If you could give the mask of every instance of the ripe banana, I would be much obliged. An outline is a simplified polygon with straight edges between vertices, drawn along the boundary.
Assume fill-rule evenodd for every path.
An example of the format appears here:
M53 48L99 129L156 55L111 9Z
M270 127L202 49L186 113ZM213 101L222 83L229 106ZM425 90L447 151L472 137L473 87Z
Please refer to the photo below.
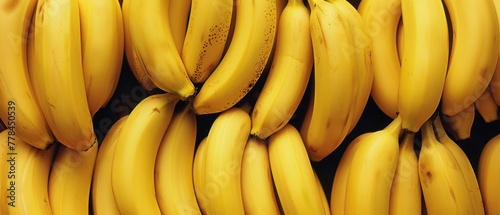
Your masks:
M500 214L500 205L498 204L498 200L500 196L500 183L498 183L500 180L500 171L498 171L499 167L500 159L500 135L497 135L488 141L484 147L480 155L478 167L478 175L477 175L486 214L492 215L493 214Z
M486 123L490 123L499 119L499 107L496 102L493 93L492 88L487 88L482 94L474 103L475 108L480 115ZM491 87L491 82L490 85Z
M447 75L442 95L441 110L445 115L452 116L471 105L482 94L489 84L494 73L498 58L499 52L499 36L500 38L499 24L493 0L473 1L463 1L443 0L444 4L449 12L453 33L452 44Z
M171 93L160 94L152 95L142 100L131 112L127 120L123 126L122 131L118 138L112 163L112 187L116 202L121 214L161 214L160 209L156 198L154 178L154 167L158 149L163 136L172 118L175 106L179 100L179 96Z
M476 113L474 104L471 104L470 106L463 110L452 116L443 116L443 120L445 125L449 128L452 134L456 140L464 140L470 138L471 134L471 130L474 122L475 117L475 113Z
M286 126L270 136L268 145L270 166L274 182L284 214L325 214L324 204L322 200L324 193L320 193L317 184L314 171L312 167L305 147L299 132L293 125L287 124Z
M49 174L53 158L58 145L56 143L47 149L39 149L27 143L15 135L9 130L5 130L0 135L0 141L2 144L1 150L2 162L1 166L2 174L0 181L3 183L0 186L2 199L0 207L2 214L18 215L27 214L52 214L49 197L47 186L49 178Z
M398 162L399 146L399 138L401 131L402 118L398 115L392 122L383 129L379 130L368 135L359 142L351 161L345 190L345 214L389 214L390 200L391 189Z
M415 134L408 133L404 135L402 142L400 142L398 163L392 184L390 196L389 210L389 214L395 215L402 214L408 214L421 215L422 205L422 195L420 181L419 182L418 163L417 156L414 149L414 142Z
M91 188L91 196L93 212L94 214L113 215L118 215L120 212L117 206L113 192L111 180L112 164L114 153L118 138L128 117L128 114L115 122L111 127L107 133L99 147L94 167Z
M267 143L263 140L252 138L248 138L244 152L241 170L241 185L244 209L245 209L245 214L257 214L276 215L280 214L278 203L274 189L274 184L270 168L268 148Z
M193 105L194 111L198 114L205 114L221 112L230 108L242 99L253 87L259 78L268 60L274 41L277 22L277 17L276 0L251 0L247 1L239 1L236 5L236 20L234 32L231 42L227 51L220 63L205 82L193 100Z
M82 48L82 57L83 71L87 96L90 112L92 116L109 101L117 86L120 75L122 65L124 49L124 45L123 22L121 8L119 2L115 0L78 0L78 5L80 17L81 38Z
M36 147L42 149L49 148L53 143L55 139L48 125L45 117L35 96L34 90L31 85L30 77L28 72L27 49L27 39L33 36L28 33L32 15L36 6L37 0L28 0L15 3L8 0L1 0L0 5L7 5L0 12L2 23L0 30L0 69L0 117L7 127L15 128L16 136Z
M431 215L438 214L475 214L473 205L470 193L468 189L467 184L459 164L451 151L444 145L436 139L432 125L432 121L427 121L422 127L421 131L422 137L422 146L420 151L418 163L420 180L426 207L427 213Z
M364 21L367 35L371 40L371 59L373 74L373 82L371 92L371 96L378 107L389 117L395 118L398 112L398 95L399 81L401 69L398 52L397 39L398 24L401 17L401 0L385 0L381 1L375 0L363 0L359 2L358 10Z
M217 116L210 129L206 141L202 181L203 194L207 197L206 206L207 214L245 214L244 209L241 184L241 168L244 150L248 139L251 125L251 120L247 111L237 107L233 107L223 112Z
M402 18L404 21L404 50L402 58L398 97L398 109L402 119L402 129L412 132L417 132L420 128L435 112L440 102L446 75L448 63L449 42L448 41L448 27L445 13L442 2L438 0L424 0L420 1L406 0L401 0L402 14ZM424 16L421 14L429 14Z
M451 152L457 161L461 170L471 196L472 202L474 209L474 214L480 215L485 213L481 193L476 175L469 159L465 153L460 146L455 143L447 134L445 130L441 121L441 118L437 117L433 122L433 127L436 138L439 141Z
M145 2L138 0L124 0L128 2L128 11L122 15L127 16L129 26L124 30L129 30L131 42L135 49L138 56L144 64L148 75L151 80L157 87L166 92L177 94L181 100L187 100L195 94L195 88L188 76L185 68L175 44L170 27L168 15L169 5L170 0L165 1L157 0L152 0Z
M35 68L30 73L35 93L41 108L56 139L67 147L79 151L87 150L96 143L96 138L94 133L92 119L86 94L82 64L82 57L80 31L80 22L78 0L39 0L36 10L34 28L35 35L33 43ZM54 8L58 9L56 14Z
M179 56L182 52L182 50L187 29L192 2L192 0L172 0L169 4L169 8L168 17L173 39L177 49ZM209 14L204 14L207 15Z
M193 162L197 131L196 116L192 111L190 105L186 105L179 111L175 112L167 129L162 139L156 156L155 169L155 183L156 197L162 214L201 214L196 197L193 182Z
M183 45L181 57L183 61L190 79L195 83L203 83L210 75L218 65L222 58L225 45L227 40L232 18L233 8L233 0L192 0L192 4L186 33Z
M198 204L202 214L207 214L206 205L208 201L205 191L204 182L204 167L205 163L204 163L206 147L206 137L201 140L196 149L193 161L193 183L195 191Z
M98 150L98 144L94 144L91 148L86 151L76 151L63 145L58 147L52 166L48 183L48 192L50 200L50 204L54 215L79 214L89 214L89 204L94 166Z
M276 46L272 64L269 73L262 89L256 101L251 114L252 122L251 135L255 136L261 139L265 139L287 124L297 109L303 97L311 75L313 60L313 55L309 24L309 19L310 13L302 0L289 0L283 11L278 23Z
M500 106L500 52L498 55L497 62L495 67L495 71L493 73L492 78L490 81L489 87L492 95L496 103L496 104ZM497 18L500 23L500 1L498 0L493 0L497 16ZM498 53L500 50L500 42L497 51Z

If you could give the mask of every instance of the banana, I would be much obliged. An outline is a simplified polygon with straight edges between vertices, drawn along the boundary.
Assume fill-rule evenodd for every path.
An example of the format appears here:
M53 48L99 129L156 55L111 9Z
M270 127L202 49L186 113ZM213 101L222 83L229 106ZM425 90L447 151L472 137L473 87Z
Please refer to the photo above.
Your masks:
M251 135L255 136L261 139L265 139L287 124L297 109L303 97L311 75L313 60L313 55L309 24L309 19L310 13L302 0L289 0L279 19L278 26L275 53L272 59L272 64L269 73L262 89L256 101L251 115L252 121Z
M431 215L438 214L475 214L471 197L466 182L459 164L451 151L436 139L432 125L432 121L427 121L422 127L421 131L422 137L422 145L419 156L418 163L420 181L426 206L427 213Z
M497 62L495 68L495 70L490 81L489 88L494 99L496 103L496 104L500 106L500 52L498 55ZM493 0L497 16L497 18L500 23L500 1L498 0ZM500 50L500 42L497 51L498 53Z
M190 11L191 11L192 0L172 0L169 4L168 17L173 39L177 49L179 56L182 52L182 50L186 33L189 20ZM204 14L207 15L209 14Z
M500 162L500 135L497 135L488 141L484 147L480 155L478 166L478 175L477 175L486 214L492 215L493 214L500 214L500 204L499 206L498 201L500 194L500 183L498 183L500 179L500 173L498 170L498 165Z
M2 0L0 3L1 7L0 14L2 25L0 29L0 61L0 117L7 127L15 128L16 136L36 147L42 149L48 148L53 144L55 140L39 104L36 99L34 90L31 84L28 68L27 40L33 36L28 33L32 16L38 0L28 0L15 3L8 0Z
M392 184L390 196L389 210L389 214L397 215L400 214L408 214L421 215L422 205L422 195L420 181L419 182L418 163L417 156L414 150L414 142L415 134L409 133L404 135L402 142L400 142L398 163Z
M499 108L495 100L495 98L493 94L492 88L487 88L482 94L474 103L475 109L483 119L486 123L490 123L499 119ZM490 82L490 86L492 86L491 84Z
M271 174L269 159L268 147L266 141L253 138L248 138L244 152L241 170L241 182L243 202L245 210L245 214L263 214L276 215L280 214L278 203L274 189L274 183Z
M351 161L345 189L345 214L389 214L391 188L397 167L399 151L399 137L401 130L402 119L399 114L391 123L384 128L374 132L363 138L358 144Z
M155 169L155 184L156 196L162 214L201 214L196 197L193 182L193 162L197 131L196 118L189 105L185 105L180 111L175 112L161 142L156 156Z
M53 162L48 183L48 191L52 210L54 215L77 214L89 214L89 202L91 194L91 188L94 166L98 150L98 144L94 144L91 148L86 151L77 151L64 146L60 146L57 151Z
M453 33L452 45L450 55L448 70L444 87L442 94L441 110L445 115L452 116L471 105L482 94L489 84L494 73L499 54L499 36L500 38L499 24L493 0L475 1L463 1L443 0L444 4L449 12Z
M191 10L189 16L186 35L183 44L181 57L184 63L187 72L192 82L197 83L203 83L210 75L218 65L222 58L228 35L230 28L233 10L233 0L192 0Z
M92 119L86 94L82 64L82 58L80 30L80 23L78 1L74 0L39 0L36 10L34 28L35 35L33 43L34 55L34 63L37 67L30 74L36 96L49 125L56 139L66 147L80 151L87 150L96 143L96 137L94 133Z
M124 46L125 56L130 69L133 75L140 85L146 90L150 92L158 88L152 81L148 76L147 69L141 57L138 53L132 42L130 31L129 17L128 12L129 14L129 0L125 0L122 4L123 34L124 32Z
M164 93L149 96L142 100L131 112L123 127L116 144L112 165L112 170L111 174L112 186L116 202L121 214L161 214L160 209L156 197L155 191L154 168L157 152L163 136L172 118L175 106L180 99L178 95L170 93Z
M78 0L78 4L80 19L83 72L90 112L92 116L109 101L117 86L120 75L122 65L124 50L124 45L123 22L121 8L119 2L115 0L109 0L105 1L97 0Z
M441 99L447 71L449 46L448 37L448 27L445 13L442 2L438 0L427 0L423 1L401 0L402 18L404 21L404 50L401 62L401 69L398 96L398 109L402 119L402 129L412 132L417 132L420 128L431 116L436 110ZM424 16L421 14L429 14Z
M358 7L358 10L364 21L367 34L371 41L371 58L373 74L373 82L371 90L371 96L381 111L391 118L395 118L398 112L398 93L400 73L401 71L400 58L398 54L397 38L398 24L401 17L401 0L385 0L381 1L373 0L361 0Z
M464 140L470 138L471 134L471 132L475 117L475 113L476 113L474 104L471 104L470 106L456 114L452 116L442 116L445 125L450 129L452 134L456 140Z
M309 160L308 154L300 135L299 131L291 124L287 125L270 136L268 145L270 166L274 182L284 214L326 214L322 198L325 193L320 193L317 184L314 171Z
M331 214L329 205L328 200L326 196L327 195L321 195L321 201L323 206L324 212L324 214ZM320 193L325 194L323 187L318 175L317 175L316 171L314 171L315 179L319 194Z
M244 97L253 87L259 78L269 58L274 41L277 22L277 17L276 0L253 0L251 1L238 1L236 5L236 17L234 33L229 48L219 64L205 82L193 100L193 105L194 111L199 114L219 113L232 107Z
M47 186L49 178L49 174L53 158L58 145L54 144L48 149L40 149L33 146L18 137L9 130L0 133L0 142L2 143L1 152L0 152L3 159L1 164L2 176L0 188L3 188L0 192L2 196L1 208L2 214L18 215L29 214L52 214L52 211Z
M188 76L184 65L175 45L170 26L168 13L170 0L167 1L153 0L145 2L138 0L128 0L128 12L123 14L127 16L129 26L124 30L129 30L131 42L135 49L138 56L142 61L146 69L146 72L153 83L160 89L166 92L177 94L181 100L188 100L195 95L195 88Z
M202 181L203 193L207 197L206 206L207 214L245 214L242 196L241 179L241 168L244 150L248 139L251 125L251 120L248 112L238 107L233 107L221 113L215 120L210 128L206 141Z
M196 149L193 161L193 183L195 191L198 204L202 214L206 214L207 213L206 209L206 205L208 200L206 194L205 195L204 179L204 163L206 147L206 137L201 140Z
M437 140L441 142L453 155L457 161L461 170L471 196L472 202L474 209L474 214L479 215L485 214L483 202L477 178L475 172L467 155L461 148L461 147L454 142L447 134L443 126L441 118L437 117L433 122L433 127Z
M91 195L93 214L114 215L121 214L116 203L112 188L111 180L112 164L114 153L118 138L129 115L125 115L125 116L116 121L111 127L107 133L99 147L94 167L91 188Z

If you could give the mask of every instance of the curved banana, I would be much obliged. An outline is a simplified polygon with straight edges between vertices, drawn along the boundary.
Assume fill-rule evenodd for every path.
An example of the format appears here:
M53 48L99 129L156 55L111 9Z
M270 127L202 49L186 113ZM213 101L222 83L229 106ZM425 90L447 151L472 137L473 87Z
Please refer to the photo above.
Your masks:
M89 214L89 202L91 194L91 187L95 162L98 150L98 144L94 144L91 148L85 151L77 151L63 146L59 146L53 162L48 183L48 192L50 200L50 204L54 215L79 214Z
M210 75L218 65L222 58L225 45L227 40L232 18L233 8L233 0L192 0L192 4L186 33L183 45L181 57L184 63L187 73L193 83L203 83Z
M261 139L265 139L287 124L297 109L303 97L311 75L313 62L313 54L309 24L309 19L310 13L302 0L289 0L283 11L279 20L278 25L276 45L271 67L262 89L256 101L251 114L252 122L251 135L255 136Z
M162 0L152 0L145 2L138 0L124 0L128 2L128 12L123 14L128 18L128 28L131 38L131 42L135 48L135 52L142 61L145 66L147 74L151 80L157 87L166 92L177 94L181 100L187 100L195 95L195 88L188 76L183 63L175 45L170 26L168 13L170 0L160 1Z
M420 128L435 112L441 99L447 71L449 46L448 37L448 27L445 13L442 2L438 0L424 0L420 1L406 0L401 0L402 14L402 18L404 21L404 51L401 62L401 70L398 95L398 109L403 121L402 126L403 129L411 132L417 132ZM421 14L429 14L424 16Z
M493 94L492 88L487 88L482 94L474 103L475 109L483 119L486 123L490 123L499 119L499 107L495 100L495 98ZM490 85L491 87L491 82Z
M253 87L259 78L269 58L274 41L277 22L277 17L276 0L253 0L251 1L239 1L236 5L236 20L234 32L229 48L219 64L205 82L193 100L193 105L194 111L198 114L205 114L221 112L230 108L242 99Z
M498 204L498 200L500 197L500 183L498 183L500 180L500 173L498 164L500 163L500 135L497 135L488 141L484 147L480 155L478 167L478 175L477 175L486 214L500 214L500 205Z
M372 133L365 137L359 142L351 161L345 190L345 214L389 214L391 189L398 162L399 146L399 138L401 130L402 119L399 114L392 122L383 129Z
M371 90L371 96L378 107L389 117L395 118L398 112L398 96L399 80L401 69L398 52L397 39L398 24L401 17L401 0L361 0L357 9L363 18L366 28L367 35L371 40L371 62L373 73L373 82Z
M3 188L0 192L2 196L1 207L2 214L16 215L33 214L43 214L48 215L52 214L50 202L53 200L49 198L47 183L48 185L49 174L55 152L59 146L56 144L52 145L49 149L39 149L27 143L18 137L9 133L10 130L6 130L0 134L0 142L2 143L1 152L2 159L1 169L3 170L0 188Z
M452 134L456 140L464 140L470 138L473 124L474 123L475 115L476 111L474 110L476 109L474 104L471 104L470 106L463 110L452 116L445 116L447 115L442 116L444 122L443 122L450 130Z
M119 215L120 213L116 203L112 188L111 177L113 157L117 142L119 136L128 117L128 114L115 122L111 127L107 133L99 147L94 167L91 188L91 195L93 214L101 215Z
M451 151L443 144L436 139L432 125L432 121L427 121L422 127L422 146L420 151L418 163L420 180L426 207L427 213L432 215L435 214L475 214L471 196L465 179L459 164Z
M274 184L270 168L268 148L267 143L263 140L252 138L248 138L244 152L241 169L241 181L243 202L245 210L245 214L257 214L276 215L280 214L278 203L274 188Z
M196 197L193 182L193 162L196 140L197 128L195 115L192 111L190 105L185 105L180 111L175 112L161 142L156 156L155 169L155 183L156 197L162 214L201 214Z
M155 192L154 167L158 149L163 136L172 118L175 106L178 102L180 98L176 94L168 93L163 93L149 96L144 99L133 109L123 127L116 144L112 165L112 187L116 202L121 214L161 214L160 209L157 201Z
M117 86L121 71L124 51L124 45L123 22L121 8L119 2L115 0L78 0L80 19L83 71L90 113L93 115L110 100Z
M181 54L187 30L191 8L192 0L172 0L169 4L168 18L169 20L170 28L172 32L172 36L177 49L179 55ZM209 14L205 14L205 16L207 15Z
M96 137L94 133L92 119L86 94L82 64L82 57L80 31L80 23L78 1L72 0L40 0L36 8L34 45L34 61L37 68L30 72L31 78L36 96L49 125L56 139L66 147L80 151L87 150L96 143ZM53 12L54 8L58 9L57 13Z
M207 137L204 158L203 177L202 175L203 183L204 193L207 198L206 205L207 214L245 214L242 196L241 179L241 168L244 151L249 135L251 124L251 120L247 111L237 107L233 107L223 112L217 116L210 129Z
M325 193L320 193L317 184L314 171L312 167L305 147L298 130L292 124L287 125L269 137L269 141L268 145L270 166L274 182L284 214L325 214L325 208L322 200Z
M31 19L38 0L28 0L15 3L8 0L1 0L0 5L8 5L0 10L0 18L2 21L2 26L0 30L0 68L0 117L6 126L15 128L16 136L36 147L42 149L48 148L53 144L55 140L44 115L36 98L34 90L31 85L30 76L28 72L28 65L27 40L33 38L32 34L28 34L31 23Z
M206 214L207 213L206 206L208 200L206 194L205 195L204 178L204 169L205 161L206 141L206 137L201 140L196 149L193 161L193 184L195 191L198 204L202 214Z
M471 196L472 202L474 209L474 214L479 215L483 215L485 214L483 202L477 178L475 172L467 155L460 146L455 143L447 134L443 126L441 118L437 117L433 122L433 127L437 140L441 142L453 155L457 161L461 170Z
M444 4L449 12L453 33L452 45L450 54L449 65L445 83L442 95L441 110L445 115L452 116L471 105L483 92L488 86L494 73L499 54L499 40L500 36L499 23L495 7L493 0L473 1L475 0L463 1L443 0Z
M392 184L390 196L389 213L393 215L406 214L421 215L422 207L422 196L421 187L419 179L418 166L418 160L414 148L414 142L415 134L409 133L404 135L402 142L400 142L398 163Z

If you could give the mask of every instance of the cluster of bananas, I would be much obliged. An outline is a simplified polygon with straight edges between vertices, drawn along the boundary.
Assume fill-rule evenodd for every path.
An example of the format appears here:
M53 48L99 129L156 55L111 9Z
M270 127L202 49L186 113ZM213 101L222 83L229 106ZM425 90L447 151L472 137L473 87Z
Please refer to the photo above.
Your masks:
M495 0L472 1L434 0L362 0L357 7L345 0L146 0L28 0L16 2L0 0L0 48L0 117L7 128L0 132L0 171L1 214L339 214L500 214L500 208L495 202L500 196L500 135L490 140L481 154L477 177L466 153L453 141L469 137L476 110L488 122L497 120L500 101L499 26L500 3ZM99 109L106 106L116 89L125 58L137 82L150 93L128 113L115 122L100 143L95 132L92 120ZM328 199L312 163L321 161L341 145L358 123L370 97L392 122L382 129L361 134L348 145L334 173L331 195ZM200 136L198 116L211 114L215 117L206 136ZM303 117L298 124L291 123L292 117ZM304 113L297 113L301 104L306 106Z

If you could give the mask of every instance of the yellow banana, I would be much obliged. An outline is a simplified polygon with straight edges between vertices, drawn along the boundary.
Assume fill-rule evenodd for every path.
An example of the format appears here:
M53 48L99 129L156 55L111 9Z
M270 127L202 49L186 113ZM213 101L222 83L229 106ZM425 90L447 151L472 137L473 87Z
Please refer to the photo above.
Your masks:
M324 214L331 214L331 213L327 197L325 196L327 195L321 195L321 201L323 206L324 212ZM315 171L314 170L315 179L319 194L325 194L322 184L319 178L319 177Z
M259 78L269 58L275 36L277 21L277 17L276 0L250 0L246 1L238 1L236 5L236 20L234 32L231 42L227 51L220 63L205 82L193 100L193 105L194 111L198 114L205 114L221 112L230 108L242 99L253 87Z
M203 83L210 75L218 65L222 58L225 45L227 40L232 18L233 8L233 0L192 0L191 10L189 16L188 26L183 45L181 57L184 63L187 72L192 82L197 83Z
M360 140L351 161L345 189L345 214L389 214L390 200L391 189L398 162L399 146L399 137L401 130L402 119L399 114L392 122L383 129L372 133Z
M403 40L404 50L401 62L401 70L398 94L398 109L402 119L402 129L412 132L417 132L420 128L431 116L436 110L440 101L447 71L449 46L448 37L448 27L445 13L442 2L438 0L424 0L420 1L406 0L401 0L402 18L404 21L404 36ZM424 16L421 14L429 14Z
M449 128L452 134L456 140L464 140L470 138L473 124L474 122L475 117L475 113L476 113L474 104L471 104L470 106L463 110L452 116L443 116L443 120L445 125Z
M494 99L496 103L496 104L500 106L500 53L498 55L497 62L495 68L495 70L490 81L489 88ZM497 16L497 18L500 23L500 1L498 0L493 0ZM499 42L499 47L497 48L497 52L500 52L500 43Z
M195 191L198 204L203 215L207 213L206 208L207 200L208 202L207 197L205 193L204 180L204 167L205 163L204 163L206 147L206 137L201 140L196 149L193 161L193 183Z
M288 123L297 109L303 97L311 75L313 60L312 46L309 27L309 11L302 0L289 0L279 20L277 34L275 53L272 59L273 62L270 70L263 87L259 94L252 111L252 124L251 135L255 136L261 139L265 139Z
M92 116L109 101L117 86L121 71L124 51L124 44L123 23L122 14L119 2L115 0L78 0L80 19L83 71L89 107Z
M159 0L142 1L138 0L128 0L128 12L123 14L128 18L128 28L123 29L130 30L131 42L136 51L135 52L142 61L146 69L146 72L151 80L157 87L166 92L179 95L181 100L187 100L195 95L195 89L187 74L186 70L175 45L170 26L168 13L170 0L163 1Z
M86 94L82 64L79 9L77 0L40 0L37 6L34 27L34 61L37 68L30 72L32 82L36 82L33 86L38 101L50 127L56 139L66 147L80 151L88 150L96 142L91 115Z
M156 156L155 169L155 183L156 197L162 214L201 214L196 197L193 182L193 162L197 131L196 116L192 111L190 105L185 105L180 111L175 112L161 142Z
M481 215L485 214L484 207L478 182L476 175L469 159L465 153L460 146L455 143L447 134L439 117L437 117L433 122L433 126L436 137L453 155L457 161L461 170L471 196L472 202L474 209L474 214Z
M394 215L406 214L421 215L422 205L422 195L420 181L419 182L418 163L417 156L414 149L414 141L415 135L410 133L404 135L402 142L400 142L398 163L392 184L390 196L389 214Z
M422 127L422 145L419 156L418 163L420 180L426 207L427 213L431 215L444 214L475 214L471 197L466 182L459 164L450 150L444 145L436 139L432 125L432 121L427 121Z
M499 107L495 100L493 93L492 88L487 88L482 94L474 103L475 109L483 119L486 123L490 123L499 119ZM491 82L490 85L491 87Z
M299 131L291 124L287 125L269 137L269 141L268 145L270 166L274 182L284 214L325 214L324 204L322 200L324 193L320 193L317 184L314 171L309 160L308 154L300 135Z
M399 79L401 70L398 53L397 40L398 23L401 17L401 0L385 0L381 1L375 0L361 0L357 9L363 18L366 28L367 35L371 40L371 61L373 73L373 82L371 92L371 96L378 107L389 117L395 118L398 112L398 97Z
M118 138L128 117L128 114L115 122L110 128L99 147L94 167L91 188L91 195L93 214L100 215L118 215L120 212L117 206L113 192L111 180L112 164L114 153Z
M500 196L500 177L499 165L500 161L500 135L496 135L486 143L480 155L478 167L478 175L477 175L486 214L492 215L495 214L500 214L500 205L498 204L498 200Z
M3 6L0 10L0 20L2 26L0 30L0 68L0 117L7 127L14 128L17 136L35 147L42 149L49 148L55 140L44 115L35 96L34 90L31 85L30 76L28 72L28 62L27 43L28 39L32 39L32 34L28 34L33 13L38 0L27 0L14 3L8 0L2 0L0 3Z
M179 56L182 52L182 50L187 29L192 2L192 0L171 0L169 4L169 9L168 13L169 17L168 17L173 39L177 49ZM204 14L207 15L209 14Z
M449 13L453 32L452 44L447 75L442 95L441 110L445 115L452 116L471 105L483 92L489 84L494 73L498 58L499 52L499 36L500 38L499 24L493 0L473 1L465 1L443 0L444 3Z
M156 198L154 178L154 167L158 149L163 136L172 118L175 106L179 100L179 96L171 93L164 93L149 96L141 101L131 112L123 127L116 144L112 165L112 187L116 202L121 214L161 214L160 209Z

